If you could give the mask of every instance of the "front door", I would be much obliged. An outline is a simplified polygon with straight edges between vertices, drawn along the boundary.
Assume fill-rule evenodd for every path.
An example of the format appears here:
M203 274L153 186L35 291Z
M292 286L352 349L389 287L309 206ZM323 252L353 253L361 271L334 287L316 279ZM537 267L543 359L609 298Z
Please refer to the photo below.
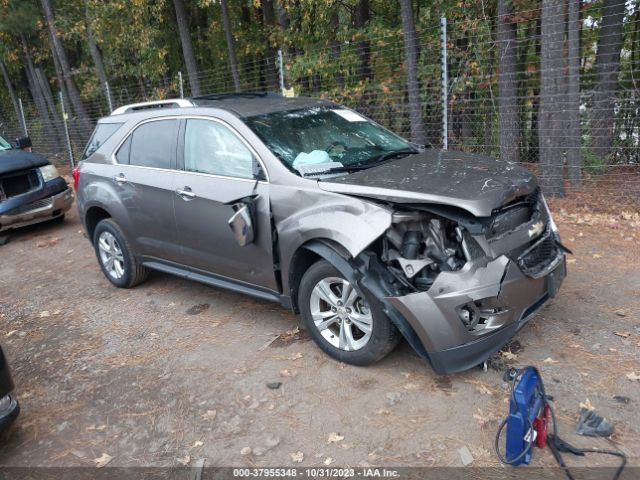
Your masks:
M182 263L200 271L272 290L277 290L273 264L269 193L269 187L256 155L248 145L231 127L220 121L209 118L188 118L181 124L178 154L180 170L176 173L174 187L174 206L178 239L182 249ZM229 221L241 205L247 205L252 212L252 223L255 234L252 242L241 247L229 225Z

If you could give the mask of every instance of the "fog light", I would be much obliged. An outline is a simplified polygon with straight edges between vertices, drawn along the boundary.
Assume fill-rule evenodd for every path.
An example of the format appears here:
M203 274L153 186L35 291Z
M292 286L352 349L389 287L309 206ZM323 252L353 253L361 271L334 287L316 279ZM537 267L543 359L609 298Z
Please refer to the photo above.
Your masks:
M459 311L459 317L462 322L467 326L473 325L475 318L475 313L468 307L462 307Z

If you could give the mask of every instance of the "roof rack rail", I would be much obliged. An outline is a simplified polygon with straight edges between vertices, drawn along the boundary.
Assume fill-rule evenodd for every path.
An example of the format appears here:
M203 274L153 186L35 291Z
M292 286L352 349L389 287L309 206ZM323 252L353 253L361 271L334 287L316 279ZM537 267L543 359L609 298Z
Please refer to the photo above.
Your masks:
M269 95L274 95L266 91L248 91L246 92L226 92L209 94L193 97L192 96L192 100L210 100L214 101L217 100L221 100L229 98L248 98L265 97Z
M110 115L116 115L149 109L170 108L174 108L195 107L194 103L186 99L169 99L165 100L144 102L126 105L116 108Z

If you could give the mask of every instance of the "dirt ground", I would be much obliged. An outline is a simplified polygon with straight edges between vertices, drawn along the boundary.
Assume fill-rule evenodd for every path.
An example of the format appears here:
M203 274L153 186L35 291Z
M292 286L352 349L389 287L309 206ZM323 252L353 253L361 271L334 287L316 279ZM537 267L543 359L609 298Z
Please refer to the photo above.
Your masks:
M640 465L640 379L640 275L640 220L637 214L572 214L559 203L552 205L565 242L575 253L569 260L569 275L559 295L518 334L509 351L494 357L487 372L479 368L451 376L438 376L404 344L379 364L365 368L342 365L326 356L297 328L298 318L277 305L154 272L147 282L132 290L117 290L101 275L90 243L84 237L74 208L65 223L34 226L15 233L8 244L0 247L0 341L9 360L23 412L13 427L0 437L0 466L93 466L104 453L112 458L108 466L171 466L206 459L207 465L230 466L462 466L460 448L468 447L475 466L498 466L492 443L500 420L506 415L508 390L499 367L533 364L541 368L549 394L553 395L563 435L577 445L623 449L632 465ZM616 426L611 440L580 437L573 433L580 403L591 405ZM617 461L592 455L584 459L567 457L569 465L614 465ZM553 465L550 452L536 451L534 465Z

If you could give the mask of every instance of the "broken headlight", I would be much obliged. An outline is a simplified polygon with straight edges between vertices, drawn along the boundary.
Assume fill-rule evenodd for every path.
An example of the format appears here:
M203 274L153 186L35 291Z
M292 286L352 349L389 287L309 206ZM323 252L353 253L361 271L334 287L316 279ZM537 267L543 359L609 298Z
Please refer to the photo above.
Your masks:
M43 181L46 182L54 179L60 176L55 166L51 165L46 165L39 168Z

